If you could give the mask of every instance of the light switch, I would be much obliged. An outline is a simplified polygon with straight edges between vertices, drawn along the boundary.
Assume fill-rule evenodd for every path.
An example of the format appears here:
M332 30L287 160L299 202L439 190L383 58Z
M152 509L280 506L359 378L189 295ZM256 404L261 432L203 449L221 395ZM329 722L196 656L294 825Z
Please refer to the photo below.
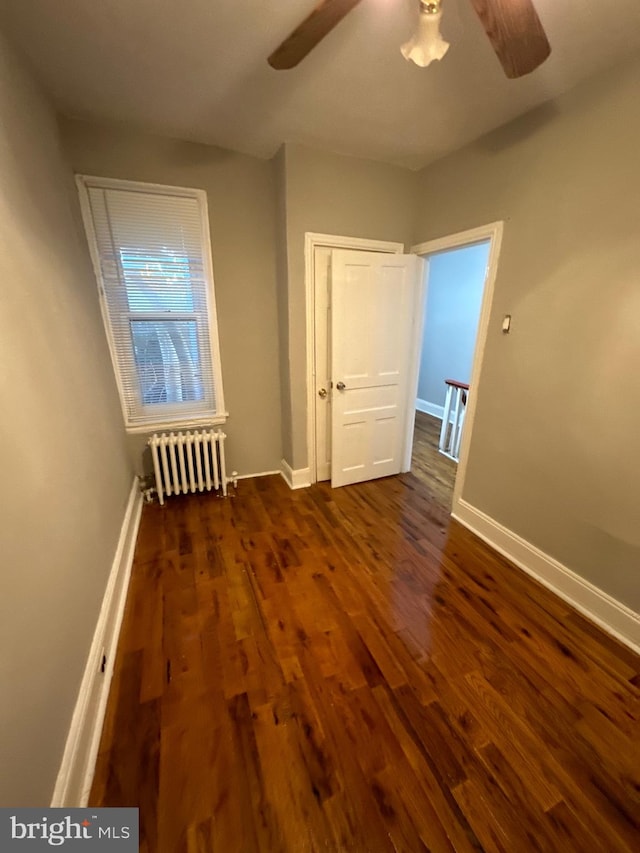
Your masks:
M511 319L511 315L505 315L502 322L502 329L503 333L507 333L510 331Z

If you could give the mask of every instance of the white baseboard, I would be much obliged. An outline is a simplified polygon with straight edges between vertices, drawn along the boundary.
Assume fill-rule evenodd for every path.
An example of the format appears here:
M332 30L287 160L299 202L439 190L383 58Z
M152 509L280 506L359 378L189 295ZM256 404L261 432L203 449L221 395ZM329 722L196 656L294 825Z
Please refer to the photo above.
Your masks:
M444 407L419 398L417 398L415 408L419 411L435 417L440 420L442 420L444 416ZM455 412L452 410L450 414L449 422L453 424L454 420Z
M492 518L463 500L459 500L452 513L453 517L528 574L548 588L597 625L635 651L640 653L640 615L636 613L524 539L500 524Z
M444 415L444 407L419 398L416 398L416 410L427 414L442 420Z
M256 478L260 477L280 474L282 473L280 469L276 469L278 470L273 470L241 475L237 475L234 479L240 480Z
M51 803L52 807L85 807L91 788L113 670L117 645L126 599L142 507L142 495L139 489L138 479L134 478L101 608L79 691ZM106 657L105 672L100 672L103 650Z
M309 487L311 485L310 472L309 468L295 470L282 458L280 473L291 489L297 489Z

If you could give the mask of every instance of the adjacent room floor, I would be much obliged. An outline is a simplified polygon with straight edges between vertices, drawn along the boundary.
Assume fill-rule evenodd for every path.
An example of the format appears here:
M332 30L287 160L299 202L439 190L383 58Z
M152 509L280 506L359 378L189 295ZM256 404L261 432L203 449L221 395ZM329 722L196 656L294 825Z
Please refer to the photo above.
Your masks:
M457 463L438 451L441 426L442 421L432 416L416 410L414 433L414 440L411 464L411 471L420 481L432 505L439 508L443 514L443 520L447 518L451 511L454 484L457 470Z
M418 475L409 474L335 490L324 484L292 492L278 476L240 482L236 495L225 500L210 496L172 498L165 507L145 506L91 801L101 806L140 806L142 851L411 851L613 851L638 849L640 660L445 516Z

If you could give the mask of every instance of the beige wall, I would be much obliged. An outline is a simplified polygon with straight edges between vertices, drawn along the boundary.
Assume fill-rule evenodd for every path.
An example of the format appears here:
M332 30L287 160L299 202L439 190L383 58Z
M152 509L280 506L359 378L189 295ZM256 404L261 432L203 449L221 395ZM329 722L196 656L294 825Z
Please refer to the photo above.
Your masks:
M289 364L291 448L286 447L286 459L294 469L306 468L308 464L307 444L305 263L304 256L305 231L409 243L415 216L415 175L402 168L321 151L300 145L286 145L284 153L286 209L288 314L289 337L288 342Z
M271 163L210 146L166 139L117 126L61 118L60 123L63 140L75 172L202 188L208 196L225 395L230 417L227 423L229 466L247 474L279 468L282 456L295 468L307 467L304 235L308 231L409 242L414 218L414 175L401 168L323 152L297 145L285 145ZM142 456L147 436L129 438L131 457L137 467Z
M276 200L274 171L271 163L214 147L162 138L117 126L62 119L60 125L65 146L75 172L80 173L203 189L207 192L225 400L230 416L224 428L227 435L227 468L243 475L278 469L281 457L278 332L276 274ZM139 468L147 436L134 436L129 439L132 462Z
M100 317L93 275L83 239L72 174L61 155L54 115L5 40L0 35L0 435L1 506L0 517L0 805L49 805L50 799L132 483L118 402Z
M505 231L464 498L627 605L640 608L640 480L635 448L640 430L640 212L640 110L640 62L635 61L598 79L415 175L398 168L286 144L272 164L211 147L173 141L117 127L62 119L63 146L76 172L204 188L208 193L227 407L230 465L245 473L277 468L282 454L294 468L307 467L306 410L304 233L312 231L411 243L503 218ZM49 800L124 511L132 474L91 271L79 222L75 188L61 153L52 112L4 41L0 45L0 371L3 435L0 444L3 501L0 516L0 656L2 671L0 804L46 804ZM512 334L499 333L502 314L513 314ZM130 440L130 454L138 465L143 440Z
M573 91L564 97L424 170L419 176L420 206L414 238L417 242L501 219L506 223L463 498L629 606L640 609L640 468L637 450L640 427L640 61L634 61ZM502 314L513 314L511 335L500 334Z
M290 330L289 325L288 263L287 244L287 183L285 146L283 145L273 159L274 173L276 184L277 222L277 268L279 335L280 377L282 444L282 457L290 461L293 457L289 347Z

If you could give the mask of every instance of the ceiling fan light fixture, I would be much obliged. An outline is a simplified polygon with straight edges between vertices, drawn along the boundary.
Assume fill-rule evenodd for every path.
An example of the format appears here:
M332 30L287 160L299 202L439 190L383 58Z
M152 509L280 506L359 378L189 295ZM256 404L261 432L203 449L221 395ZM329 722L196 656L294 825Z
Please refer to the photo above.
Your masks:
M428 2L420 0L420 11L417 29L411 39L400 48L405 60L412 61L420 67L427 67L432 61L442 59L449 48L449 43L444 40L440 33L440 25L442 13L440 0L432 0Z

